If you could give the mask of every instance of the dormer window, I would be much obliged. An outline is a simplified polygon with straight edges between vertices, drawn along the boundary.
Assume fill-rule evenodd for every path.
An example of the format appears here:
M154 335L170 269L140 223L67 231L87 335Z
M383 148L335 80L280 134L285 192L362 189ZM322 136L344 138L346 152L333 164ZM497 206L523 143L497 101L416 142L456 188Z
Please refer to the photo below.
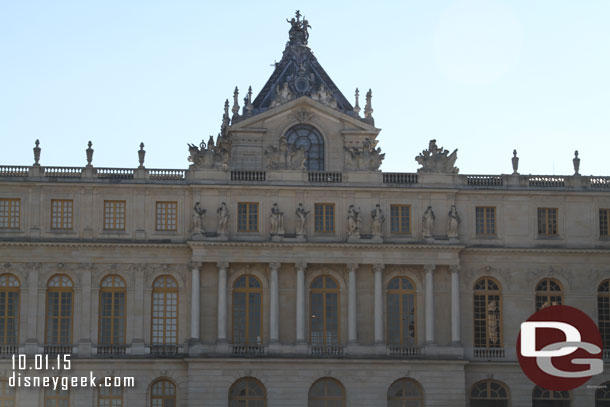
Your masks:
M297 147L303 147L306 153L306 168L310 171L324 171L324 141L322 136L319 131L312 126L305 124L299 124L289 129L285 135L288 143Z

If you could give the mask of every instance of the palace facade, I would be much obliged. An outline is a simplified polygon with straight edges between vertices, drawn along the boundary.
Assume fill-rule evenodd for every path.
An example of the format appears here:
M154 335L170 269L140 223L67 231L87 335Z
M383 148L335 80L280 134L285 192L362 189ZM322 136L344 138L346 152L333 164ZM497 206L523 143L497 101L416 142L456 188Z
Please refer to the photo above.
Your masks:
M237 88L231 105L227 100L219 136L189 147L189 169L147 169L144 146L139 147L137 168L95 168L92 144L86 149L86 167L52 167L41 164L42 149L37 140L32 166L0 166L0 354L0 377L12 376L11 355L72 355L72 369L52 373L64 376L135 377L135 388L76 388L66 391L11 387L0 379L0 406L91 407L181 406L312 407L441 406L445 407L610 406L610 373L594 376L588 384L601 388L581 387L571 392L548 392L529 382L517 363L516 342L520 324L541 307L564 304L581 309L599 324L606 350L610 348L610 176L589 177L578 175L579 158L574 159L575 174L568 176L519 175L517 152L512 158L512 174L462 176L456 167L457 155L431 141L416 159L421 166L417 173L387 173L379 170L383 159L373 115L371 90L361 100L357 89L354 105L340 92L307 46L309 23L298 14L290 23L289 38L280 63L255 99L249 89L240 107Z

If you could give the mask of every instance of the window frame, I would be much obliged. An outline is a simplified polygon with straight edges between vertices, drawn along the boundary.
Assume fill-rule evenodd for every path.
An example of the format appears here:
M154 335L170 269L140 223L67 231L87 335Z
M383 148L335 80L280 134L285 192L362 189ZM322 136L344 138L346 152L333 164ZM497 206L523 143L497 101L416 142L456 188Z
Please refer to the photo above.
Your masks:
M264 342L264 312L263 308L264 304L264 297L262 281L258 277L253 274L241 274L234 280L231 295L231 336L232 344L239 345L262 345ZM260 313L259 317L260 321L259 330L260 334L258 343L249 343L249 331L252 324L249 317L250 297L253 294L259 294L260 301L259 305ZM245 317L245 332L244 334L245 342L236 342L235 333L236 322L235 301L235 294L239 293L245 294L245 307L244 311ZM242 278L246 278L246 287L236 287L237 282ZM252 278L258 282L259 287L249 287L249 279Z
M151 296L151 331L150 342L152 346L173 345L178 345L179 337L179 303L180 297L178 281L172 276L168 274L157 276L153 282ZM173 318L167 316L167 294L175 294L176 295L175 326L175 342L171 343L167 341L168 332L167 325L167 321ZM160 293L163 293L163 300L162 317L155 317L154 314L155 309L154 308L155 295ZM162 343L156 343L154 333L155 323L155 319L161 319L163 327ZM155 285L160 279L169 280L173 280L175 284L175 287L169 287L166 285L163 287L155 287Z
M610 238L610 208L599 208L598 214L599 226L599 237L602 239L606 239Z
M535 386L532 392L532 406L536 407L535 402L540 401L554 400L565 401L569 401L569 406L572 407L573 405L573 400L574 400L572 391L552 391L544 389L539 386ZM561 397L556 397L558 392L559 394L563 393L567 393L569 398ZM548 392L550 397L544 397L541 395ZM542 394L537 395L537 391Z
M20 315L21 307L20 309L21 291L21 283L18 277L11 273L2 273L0 276L0 293L6 293L4 304L5 314L0 316L0 322L3 326L4 337L0 337L0 345L15 345L19 343L20 327ZM14 318L8 314L10 293L16 293L16 303L15 307L16 309ZM15 338L14 342L7 341L7 334L9 322L10 319L14 319L15 331ZM17 281L18 286L2 285L2 281L10 279L13 278Z
M50 229L54 231L70 231L74 229L74 203L73 199L51 199L50 218ZM67 217L66 214L66 204L69 204L69 219L67 223L66 221ZM59 213L55 213L55 205L56 203L60 204L58 209ZM59 226L55 226L55 223L59 224ZM68 224L69 222L69 226L65 226ZM57 219L56 214L58 217Z
M314 203L314 234L327 235L335 234L336 229L335 225L336 213L336 207L335 203L327 202L323 202L319 203ZM329 223L326 207L331 208L332 212L332 222L330 222L330 229L328 229ZM318 218L322 219L321 220L321 229L318 228ZM318 211L319 207L321 211L321 216L318 216Z
M408 235L412 234L412 229L411 224L412 218L411 209L412 209L410 204L390 204L390 233L394 235ZM393 211L394 209L398 209L399 214L398 217L397 222L394 221L395 217ZM402 219L406 219L407 226L407 230L403 230L402 225ZM395 222L399 226L398 230L394 230L394 226ZM406 216L401 212L406 208Z
M6 377L0 380L0 407L9 406L16 406L16 387L9 387L9 381Z
M74 332L73 330L74 318L74 306L75 298L74 283L70 276L64 273L59 273L51 276L47 282L45 308L45 344L50 345L72 345ZM58 304L60 304L62 299L62 294L70 293L70 299L71 305L70 309L69 334L69 339L66 344L59 340L53 340L49 341L49 293L59 293ZM63 285L63 281L59 287L49 287L49 284L54 277L59 277L63 280L64 276L70 282L70 286ZM58 306L58 317L51 317L57 319L58 319L58 330L59 334L58 339L61 339L61 328L63 325L63 319L66 318L61 315L61 306Z
M602 341L602 347L607 350L610 346L610 279L605 279L598 285L597 292L597 313L598 325ZM604 311L601 307L605 307Z
M104 200L103 209L103 230L109 232L119 232L126 231L127 217L127 200ZM123 205L122 222L122 227L119 227L121 222L117 222L118 216L121 214L117 212L117 205ZM107 207L112 209L112 219L111 217L112 222L107 222ZM107 227L111 223L111 227Z
M332 377L322 377L313 382L309 388L308 393L308 407L311 401L321 401L325 402L330 401L342 401L342 407L346 407L347 398L345 386L338 380ZM330 381L338 385L342 392L342 397L340 398L333 397L326 394L328 391L327 385ZM315 385L319 383L324 383L324 391L325 395L320 398L317 397L312 400L311 392Z
M417 338L418 332L417 325L417 288L414 281L410 277L398 275L390 279L386 285L386 344L389 346L417 346L418 341ZM389 335L390 326L389 322L390 318L389 301L390 295L395 295L399 296L399 306L400 336L401 338L400 343L390 343L390 333ZM413 311L412 316L414 324L413 343L410 344L406 342L403 336L404 330L403 326L405 319L403 313L403 300L406 295L413 295ZM396 279L406 279L414 289L404 289L400 288L396 289L390 289L389 286ZM400 281L399 286L402 287L402 281Z
M473 348L494 349L502 349L504 344L503 339L503 309L502 286L496 279L488 276L484 276L477 279L474 285L473 294ZM490 312L487 309L489 305L489 297L497 295L498 299L497 310L498 308L498 346L490 346L489 323L488 317ZM485 305L485 317L484 321L485 339L485 345L477 344L477 320L481 320L481 318L477 318L477 296L483 296ZM476 287L481 280L485 280L485 289L476 289ZM498 290L489 290L489 281L494 282L498 288Z
M255 202L251 201L245 202L237 202L237 233L259 233L259 211L260 207L259 202ZM252 216L250 208L255 206L256 210L256 215L255 229L251 229L251 218ZM245 219L243 224L241 221L240 212L241 206L245 206Z
M99 297L98 320L98 345L105 346L122 345L126 345L126 330L127 308L127 297L126 282L124 278L117 274L110 274L105 276L100 280ZM114 310L115 299L117 294L123 294L123 314L118 316L114 314ZM111 315L103 315L103 300L104 294L110 294L111 311ZM118 338L116 344L114 340L115 327L113 322L118 319L118 320L122 320L122 338ZM102 328L103 324L101 323L106 319L110 321L110 331L109 335L104 335ZM114 284L110 287L105 287L102 285L106 279L112 279ZM114 283L115 279L121 281L123 285L122 286L115 286ZM108 342L102 342L103 336L108 336L111 340Z
M497 207L489 205L484 205L482 206L475 206L475 233L476 237L497 237ZM492 227L488 227L490 217L492 219L491 223ZM479 213L481 213L483 217L481 221L480 220ZM482 226L482 230L479 229L479 223ZM493 228L493 232L489 229ZM488 213L490 210L491 214Z
M178 201L155 201L155 232L178 232ZM174 209L173 218L173 228L171 225L171 217L170 211L173 204L173 211ZM159 214L160 208L163 212L163 206L166 205L163 213ZM163 222L160 224L160 220Z
M155 407L155 400L161 400L161 407L166 407L165 400L172 400L173 402L172 407L175 407L177 404L177 386L173 381L166 378L160 378L153 381L150 386L150 406ZM154 387L157 385L163 385L162 387L164 391L168 388L173 390L172 394L168 394L154 395Z
M239 406L249 407L251 401L258 402L262 401L264 407L268 406L267 405L267 390L263 383L257 379L253 377L243 377L238 379L230 386L229 391L228 398L229 406L232 406L236 401ZM243 382L247 383L246 384L246 396L236 395L232 394L235 387ZM259 387L263 391L263 396L254 396L249 394L249 384L252 383ZM240 403L245 401L245 404Z
M6 218L6 226L2 225L3 218L0 210L0 230L21 230L21 198L0 198L0 206L5 202L7 206L6 209L7 213ZM17 204L13 209L12 203ZM16 223L12 221L16 217ZM16 227L11 225L16 224ZM13 213L16 212L16 215Z
M537 207L537 236L540 238L548 238L559 237L559 207ZM550 221L554 216L554 224ZM544 219L541 219L541 215L543 215Z
M387 404L389 405L391 401L402 401L405 406L405 402L409 402L408 406L414 406L414 402L418 402L418 407L424 407L425 398L423 388L421 384L417 381L411 378L407 377L403 377L396 380L388 387L387 394ZM409 396L405 390L407 389L408 383L412 384L418 389L419 395L415 397ZM403 391L402 396L390 396L390 391L396 384L400 384Z
M70 390L59 390L61 389L54 390L51 388L44 388L44 407L64 407L64 405L58 402L64 401L68 401L67 407L70 407L71 403L70 398ZM53 404L49 404L50 401Z
M535 296L535 307L536 311L554 305L560 305L564 304L564 299L563 286L559 280L549 277L541 279L536 285ZM551 283L555 284L559 287L559 291L555 291L551 290ZM559 304L552 304L552 297L559 297ZM537 289L544 283L545 289L543 290ZM543 302L541 307L539 307L539 303L545 299L547 300ZM547 302L549 305L544 306Z
M98 388L97 407L104 407L101 402L106 400L110 401L109 406L114 407L113 400L119 400L121 407L124 405L124 392L122 387L116 387L112 386L110 387L106 387L100 386ZM117 390L116 389L120 390L120 395L113 394L113 390ZM109 394L101 394L103 390L109 390Z
M341 289L338 281L333 277L327 274L322 274L312 279L310 284L309 303L309 343L314 346L341 346ZM323 343L313 343L313 294L322 294L323 302L322 301L323 317ZM327 343L327 338L329 330L327 328L327 295L336 293L337 297L337 339L336 343ZM312 286L314 282L320 278L324 279L322 288L313 288ZM335 284L337 288L326 288L326 278L331 279Z
M511 400L511 396L509 387L504 383L497 380L491 379L484 379L476 382L472 384L468 393L468 405L470 406L473 400L477 401L480 400L487 400L506 401L506 405L510 407ZM491 385L495 383L502 387L506 394L506 398L490 397L492 393ZM473 397L473 392L477 386L482 385L480 384L485 384L488 397L484 398L477 397Z

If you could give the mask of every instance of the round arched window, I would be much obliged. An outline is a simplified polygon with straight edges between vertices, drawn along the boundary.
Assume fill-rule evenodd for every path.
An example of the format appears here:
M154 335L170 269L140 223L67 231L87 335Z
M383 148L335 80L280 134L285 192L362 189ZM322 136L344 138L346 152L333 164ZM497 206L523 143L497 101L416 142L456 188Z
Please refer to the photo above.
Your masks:
M310 171L324 171L324 141L322 135L312 126L305 124L299 124L289 129L285 134L288 144L298 147L303 147L306 153L306 168Z

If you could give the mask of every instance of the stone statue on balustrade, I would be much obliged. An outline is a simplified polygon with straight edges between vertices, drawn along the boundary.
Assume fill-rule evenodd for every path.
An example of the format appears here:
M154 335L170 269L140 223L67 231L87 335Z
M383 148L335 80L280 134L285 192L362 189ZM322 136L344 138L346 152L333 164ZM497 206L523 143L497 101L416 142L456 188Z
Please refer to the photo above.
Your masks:
M431 206L428 206L423 216L422 223L422 235L424 239L433 239L433 231L435 219L435 215L433 211Z
M447 229L447 235L450 240L454 240L458 239L459 235L458 229L460 224L461 220L457 212L456 206L452 205L450 210L448 214Z
M200 202L196 202L193 208L191 218L191 223L190 230L193 237L204 236L206 232L204 226L203 226L206 210L200 206Z
M382 240L383 230L383 225L385 218L381 208L379 204L377 204L374 210L371 211L372 223L372 236L373 240Z
M450 155L448 150L447 150L442 147L439 148L436 144L436 140L433 139L429 141L429 146L427 150L423 150L415 159L422 167L418 169L418 173L429 173L452 174L458 174L459 170L458 168L454 166L457 159L457 148Z
M311 212L310 211L306 211L302 203L299 203L296 210L297 219L296 220L296 236L302 238L306 236L305 224L307 219L307 215Z
M350 205L348 211L348 215L347 219L348 221L347 233L348 237L348 241L351 240L360 239L360 233L361 221L360 208L356 209L355 205Z
M265 167L269 169L305 170L306 155L305 148L302 146L297 147L296 145L288 143L286 137L282 136L280 139L277 147L269 145L264 151L265 159Z
M272 239L276 236L280 237L284 235L284 214L279 208L279 206L276 202L272 205L270 218L271 222L271 227L270 232Z
M377 171L379 168L385 156L385 153L381 154L381 148L375 148L377 144L376 140L371 141L370 139L366 138L363 143L362 147L344 147L345 165L345 170L362 170Z
M192 163L190 167L192 169L220 169L224 170L228 169L228 165L230 153L230 145L226 142L214 144L214 140L211 135L207 145L203 140L198 147L192 144L188 144L189 148L189 154L188 161Z
M218 220L217 235L225 238L228 234L228 226L229 212L226 203L222 202L220 206L217 210Z

